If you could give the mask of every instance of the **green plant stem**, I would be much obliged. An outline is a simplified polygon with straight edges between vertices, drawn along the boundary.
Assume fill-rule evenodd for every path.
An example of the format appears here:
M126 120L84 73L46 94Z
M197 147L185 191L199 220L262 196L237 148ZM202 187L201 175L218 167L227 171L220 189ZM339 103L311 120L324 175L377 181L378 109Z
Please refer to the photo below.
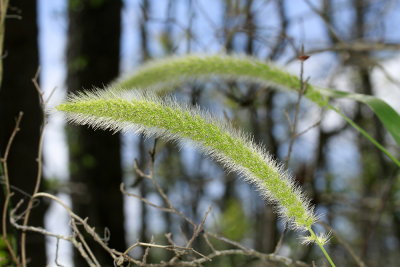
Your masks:
M333 110L338 114L348 123L363 135L379 149L385 154L399 167L400 167L400 161L398 160L388 151L378 142L364 130L359 126L352 120L344 114L337 108L334 107L330 105L328 107Z
M309 231L311 235L317 243L320 248L331 265L332 267L336 267L336 266L333 262L329 255L323 246L314 232L310 226L308 229L308 231Z

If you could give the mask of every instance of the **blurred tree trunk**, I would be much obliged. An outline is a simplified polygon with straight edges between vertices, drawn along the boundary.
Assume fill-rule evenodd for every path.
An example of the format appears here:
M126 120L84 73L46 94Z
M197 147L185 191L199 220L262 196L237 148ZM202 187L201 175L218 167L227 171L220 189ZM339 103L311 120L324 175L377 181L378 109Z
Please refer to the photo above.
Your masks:
M3 156L6 145L15 125L15 120L20 111L24 112L24 116L20 125L20 130L14 140L9 156L8 163L10 183L13 187L30 195L35 187L37 172L37 157L40 129L42 121L42 112L40 107L38 94L32 82L39 65L38 44L38 30L36 20L36 1L16 1L11 1L12 10L8 9L8 14L18 13L22 19L7 18L5 25L6 30L4 42L3 79L0 91L0 152ZM28 233L26 246L28 263L32 266L46 266L45 239L43 235ZM29 225L43 226L43 218L46 208L42 203L34 209L30 215ZM22 198L27 205L28 198L15 190L11 189L15 194L11 200L13 206ZM0 191L0 203L4 203L4 190ZM19 235L14 230L15 238L19 239Z
M141 19L140 24L141 56L142 54L141 61L144 62L150 58L149 45L147 24L149 19L148 18L148 14L151 6L149 5L151 4L149 0L143 0L141 3L142 18ZM148 242L149 240L147 233L147 224L148 226L147 217L147 212L148 214L147 206L144 202L140 202L141 208L140 226L139 235L139 240L142 242ZM139 167L143 170L145 166L149 150L146 147L145 138L141 135L138 146L139 156L140 154L139 163ZM140 189L140 195L146 199L149 188L147 187L145 179L138 177L137 184L140 180L139 191Z
M85 127L70 127L68 130L70 154L70 161L71 181L77 184L78 192L72 192L72 200L74 211L81 216L89 218L89 224L96 227L99 234L103 237L106 228L110 230L109 246L118 250L126 249L125 239L123 199L119 189L122 178L120 147L120 135L98 130L94 131ZM121 8L122 4L120 0L88 1L77 1L69 0L69 19L67 57L68 70L67 75L67 85L69 92L74 92L95 87L101 87L114 79L118 76L119 68L120 28ZM113 261L105 251L96 245L92 244L96 257L103 266L113 266ZM77 252L74 256L75 266L87 266Z
M384 181L388 180L392 168L384 158L383 154L367 140L361 136L358 140L359 149L362 160L362 171L361 178L362 190L361 194L363 199L375 196L380 197L380 184ZM352 55L355 58L351 61L354 66L358 76L357 80L354 84L356 91L368 95L373 95L373 86L371 74L372 68L371 62L373 62L369 52L359 52ZM370 10L370 1L362 0L354 0L352 2L355 14L353 28L355 41L364 41L368 42L368 36L373 29L370 26L367 17ZM360 231L362 237L361 252L361 256L367 264L371 260L370 265L373 260L373 255L377 248L373 245L372 236L376 226L373 220L376 216L376 210L368 209L360 212L368 212L374 215L366 217L360 216L362 218L359 223ZM384 132L380 122L376 115L369 110L362 109L361 105L358 103L355 117L355 121L372 136L375 140L384 146ZM375 243L381 243L380 241Z

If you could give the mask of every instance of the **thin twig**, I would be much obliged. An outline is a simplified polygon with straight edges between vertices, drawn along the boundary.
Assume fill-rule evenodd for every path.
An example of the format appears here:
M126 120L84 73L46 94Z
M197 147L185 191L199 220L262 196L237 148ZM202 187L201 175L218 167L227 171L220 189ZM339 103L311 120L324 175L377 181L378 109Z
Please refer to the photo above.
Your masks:
M317 127L321 124L322 118L320 118L317 122L313 124L304 130L298 133L296 133L295 138L299 137L299 136L303 135L312 129Z
M21 200L16 206L10 213L10 223L17 229L27 232L27 231L34 232L41 234L45 236L55 237L55 238L64 240L69 242L78 250L80 254L86 261L90 267L98 267L91 260L83 248L81 243L76 240L73 236L66 236L53 233L39 227L30 226L26 226L17 224L18 218L20 217L15 215L17 209L21 206L22 202Z
M151 180L152 184L153 184L157 191L164 201L167 204L168 208L164 208L159 206L155 204L150 203L148 200L142 197L135 194L129 193L126 192L122 187L121 190L124 194L124 191L128 195L135 197L146 203L147 203L151 206L161 210L174 213L181 217L185 220L195 228L197 225L190 219L181 212L176 209L172 204L162 188L161 188L157 182L154 177L154 167L156 151L156 147L157 139L155 139L153 147L151 151L149 151L150 157L150 173L146 174L139 168L136 159L134 162L134 168L137 173L142 177ZM167 210L164 209L169 209Z
M218 240L222 241L226 243L234 246L246 252L249 252L250 250L239 243L235 241L229 239L225 237L220 236L210 232L206 231L207 235L212 237Z
M91 250L89 246L85 240L83 236L80 232L76 224L74 219L71 219L71 223L73 231L73 233L77 235L86 252L87 252L89 256L96 266L99 267L101 266ZM87 218L83 221L87 222Z
M288 223L286 222L283 230L281 235L280 236L280 237L274 249L274 254L277 254L283 242L284 236L286 235L288 228Z
M56 247L55 258L55 262L56 266L60 267L64 267L62 265L58 263L58 259L59 247L60 238L55 239L57 240L56 243Z
M145 264L147 263L147 258L149 254L150 248L151 247L146 247L145 251L142 258L142 263ZM152 236L150 242L152 245L154 242L154 236Z
M287 156L284 162L285 169L288 169L289 164L294 143L295 139L299 136L296 132L298 121L301 100L307 88L308 78L305 82L303 77L304 71L304 62L308 57L304 53L304 44L301 48L301 53L299 57L300 63L300 86L298 92L298 96L295 109L294 119L293 124L291 121L287 113L285 111L285 116L286 116L289 124L291 135ZM288 224L286 221L282 234L281 234L276 246L275 245L274 253L278 252L288 228Z
M209 242L208 236L206 232L204 232L203 235L203 237L205 241L213 253L217 252L216 251L216 250L210 241Z
M304 60L305 62L304 55L304 47L302 44L302 48L300 57L300 87L298 91L298 96L295 109L294 120L292 124L288 119L291 132L291 136L287 155L284 164L285 167L287 170L291 156L292 151L294 142L297 136L296 131L298 120L301 100L307 88L308 80L308 79L304 81L303 75L304 71Z
M48 198L55 201L59 204L64 208L71 218L80 223L88 234L93 237L93 240L97 242L103 249L107 251L114 260L117 260L123 253L115 250L108 247L100 236L96 233L94 228L90 227L87 222L87 219L83 219L77 215L63 202L58 198L55 196L48 193L43 192L39 192L32 196L33 199L41 197ZM80 242L81 246L83 245ZM94 263L93 264L96 266Z
M40 71L40 67L39 66L35 75L32 79L34 85L39 97L42 110L42 125L39 138L37 158L36 159L38 167L36 181L33 193L34 196L38 191L39 193L39 188L41 183L42 173L42 153L43 145L44 131L47 124L47 117L45 112L46 108L46 102L38 82L39 75ZM22 267L26 267L26 233L22 231L21 238L21 253ZM28 205L24 219L23 226L27 226L30 214L33 204L33 197L29 200Z
M294 260L286 257L274 254L264 254L253 250L247 251L239 249L232 249L230 250L225 250L217 251L208 255L207 254L207 258L201 258L189 262L185 261L180 262L176 265L185 266L198 266L203 263L207 261L218 256L237 255L243 255L249 257L254 257L266 262L273 262L282 263L288 266L293 266L310 267L310 265L306 263L299 261Z
M211 211L212 207L211 204L208 209L200 224L194 228L193 234L190 240L187 242L186 247L188 249L191 247L194 241L198 236L201 231L206 219ZM169 263L169 264L173 264L182 254L181 255L177 255L170 260ZM208 258L205 256L204 256L204 257Z
M2 235L3 239L12 258L17 267L19 267L20 263L18 258L13 249L8 239L7 234L7 226L6 221L9 201L12 195L10 191L10 187L8 169L8 165L7 161L11 146L15 137L17 133L20 129L19 126L23 116L23 112L19 112L14 129L12 132L7 144L4 155L1 159L1 163L2 161L6 189L5 196L5 201L3 206L2 221Z

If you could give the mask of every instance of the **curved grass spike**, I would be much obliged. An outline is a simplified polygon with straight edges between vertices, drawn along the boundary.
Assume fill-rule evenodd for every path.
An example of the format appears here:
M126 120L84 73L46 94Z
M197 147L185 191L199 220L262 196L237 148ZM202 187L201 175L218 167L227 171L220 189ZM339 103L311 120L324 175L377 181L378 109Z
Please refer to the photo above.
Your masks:
M136 72L113 83L109 88L120 88L117 90L128 90L134 88L147 88L151 87L160 88L171 88L175 85L195 79L206 80L212 77L219 77L231 80L240 81L248 81L268 85L273 85L279 88L293 90L298 90L300 82L297 76L288 73L270 64L251 57L241 57L225 55L206 56L194 55L168 58L151 62L139 68ZM309 85L305 96L309 99L322 107L334 110L348 122L357 130L365 136L371 141L372 137L365 135L366 131L360 131L361 128L342 113L338 112L338 109L331 106L328 102L329 98L345 98L354 100L368 105L375 113L400 147L400 115L390 106L385 101L373 96L359 94L355 94L327 88L319 88L312 85ZM377 146L383 152L400 167L400 162L383 147ZM378 144L374 139L373 144Z
M127 131L132 130L136 132L143 133L147 136L156 136L181 143L189 140L201 151L210 156L231 171L235 171L243 176L246 181L254 185L267 200L275 204L277 213L288 222L293 229L309 231L310 235L308 239L313 240L320 246L332 266L335 266L323 246L325 236L317 237L311 228L316 219L309 201L303 194L300 189L293 181L290 176L262 147L255 144L249 136L235 129L225 122L219 120L210 114L187 106L178 105L173 99L169 98L162 100L153 94L140 91L124 92L102 91L86 93L70 96L68 101L58 106L57 110L65 112L69 121L97 128L109 129L115 131Z

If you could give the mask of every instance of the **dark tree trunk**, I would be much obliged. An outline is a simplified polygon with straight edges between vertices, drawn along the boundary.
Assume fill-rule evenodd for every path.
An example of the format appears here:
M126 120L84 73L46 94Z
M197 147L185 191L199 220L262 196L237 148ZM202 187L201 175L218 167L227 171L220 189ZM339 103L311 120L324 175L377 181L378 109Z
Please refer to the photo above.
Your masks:
M79 192L72 192L72 199L74 211L81 216L89 218L89 224L96 227L99 234L103 235L105 228L109 228L111 235L108 243L111 248L119 250L125 249L125 243L123 198L119 190L119 186L122 180L120 148L120 135L98 130L94 131L85 127L69 127L69 140L71 167L71 180L79 186ZM105 0L103 1L69 1L69 18L67 60L68 65L67 86L70 92L74 92L95 87L102 87L117 77L119 70L119 61L121 1L117 0ZM113 266L113 262L109 254L96 245L92 244L95 256L102 266ZM77 252L74 257L75 266L87 266Z
M11 190L16 194L11 198L13 206L22 198L27 205L28 198L20 193L21 191L31 194L35 186L37 171L37 156L42 114L39 103L39 98L32 81L39 64L38 47L37 39L38 31L36 20L36 1L30 1L14 0L9 4L14 8L9 10L9 14L16 12L21 15L21 19L7 18L5 26L6 30L4 42L3 79L0 91L0 152L3 156L7 142L15 125L15 119L20 111L24 112L24 116L20 125L20 129L14 141L9 155L8 162L10 185L22 191ZM43 235L28 233L26 247L28 263L32 266L46 266L45 240ZM42 202L38 207L34 208L30 216L29 225L43 226L43 217L46 209ZM0 191L0 203L4 203L3 189ZM10 234L15 236L19 240L20 233L14 232Z

